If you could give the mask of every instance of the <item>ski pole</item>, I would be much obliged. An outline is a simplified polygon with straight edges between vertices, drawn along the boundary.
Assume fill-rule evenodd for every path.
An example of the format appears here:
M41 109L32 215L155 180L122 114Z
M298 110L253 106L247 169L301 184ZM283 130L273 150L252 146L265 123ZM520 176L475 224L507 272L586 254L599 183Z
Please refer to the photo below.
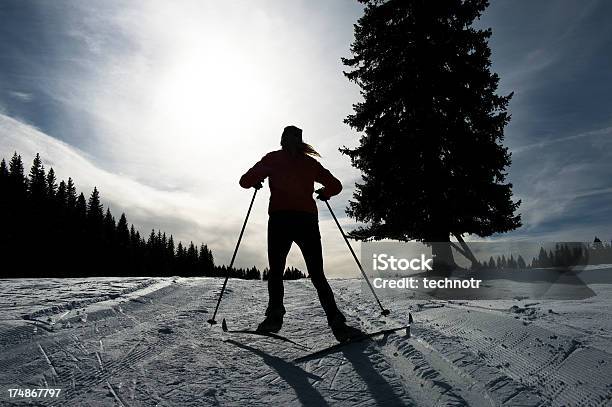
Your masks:
M226 276L220 293L218 299L213 316L207 321L211 326L217 323L215 319L219 307L231 272L237 253L241 240L243 236L254 201L258 190L256 187L250 203L240 234L229 266L227 270Z
M347 237L344 232L335 215L328 201L329 200L324 200L336 224L350 251L360 270L372 293L382 311L382 315L385 316L390 314L389 310L384 308L380 301L371 284L361 264L351 246Z

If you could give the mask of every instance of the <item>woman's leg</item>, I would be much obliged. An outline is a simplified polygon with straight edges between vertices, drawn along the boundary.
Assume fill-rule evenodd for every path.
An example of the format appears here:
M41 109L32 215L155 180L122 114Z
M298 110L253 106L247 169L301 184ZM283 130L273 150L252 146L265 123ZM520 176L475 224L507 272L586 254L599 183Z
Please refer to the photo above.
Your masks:
M287 230L287 226L283 219L271 215L268 224L268 254L269 266L268 283L269 301L266 315L279 311L281 315L285 313L283 302L284 295L283 276L287 256L291 246L292 242L291 238Z
M319 299L327 317L328 323L345 321L345 317L338 309L335 301L333 292L324 274L322 252L321 242L317 218L305 220L297 232L295 241L300 248L304 257L310 278L317 291Z

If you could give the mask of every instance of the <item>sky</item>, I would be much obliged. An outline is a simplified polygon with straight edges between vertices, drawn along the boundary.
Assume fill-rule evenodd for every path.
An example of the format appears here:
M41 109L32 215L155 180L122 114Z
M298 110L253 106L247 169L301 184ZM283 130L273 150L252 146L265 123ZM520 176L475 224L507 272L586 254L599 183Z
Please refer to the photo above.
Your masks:
M290 123L304 129L304 138L322 154L321 162L341 180L345 188L330 204L347 230L355 224L343 213L359 175L337 148L356 145L359 135L342 122L359 98L359 89L344 77L340 58L348 56L354 24L361 14L361 5L354 0L230 1L105 1L101 2L4 0L0 4L0 154L7 159L16 151L23 156L28 169L34 154L39 151L47 168L52 166L60 178L73 177L86 196L97 185L105 203L117 217L123 212L146 235L152 227L173 234L177 240L207 243L213 250L217 264L228 264L252 193L239 187L238 177L267 152L278 148L282 128ZM607 1L563 0L520 1L496 0L488 8L476 26L492 28L492 69L501 76L499 94L515 93L509 107L512 116L504 142L513 153L513 164L508 170L516 198L520 199L524 227L493 239L592 240L595 235L607 240L612 238L612 84L612 27L605 18L612 14L612 3ZM258 194L236 265L266 267L266 231L268 191ZM356 276L356 267L325 206L318 203L327 275L334 277ZM305 269L298 249L293 247L287 264Z

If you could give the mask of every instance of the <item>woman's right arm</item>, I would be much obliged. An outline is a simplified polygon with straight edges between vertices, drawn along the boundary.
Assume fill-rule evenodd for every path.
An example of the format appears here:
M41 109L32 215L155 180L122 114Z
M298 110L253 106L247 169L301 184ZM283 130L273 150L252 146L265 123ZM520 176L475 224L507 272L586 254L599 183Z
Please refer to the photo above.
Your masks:
M246 189L254 187L260 184L268 177L270 173L270 169L268 155L266 155L243 175L241 177L239 182L240 186Z

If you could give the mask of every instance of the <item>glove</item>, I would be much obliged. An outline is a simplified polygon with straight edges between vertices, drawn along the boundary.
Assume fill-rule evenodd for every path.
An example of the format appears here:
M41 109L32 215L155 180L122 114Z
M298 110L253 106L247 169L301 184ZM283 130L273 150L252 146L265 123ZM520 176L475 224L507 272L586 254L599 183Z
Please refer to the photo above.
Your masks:
M263 188L263 186L262 182L259 182L257 183L252 187L258 190L262 188Z
M324 192L324 188L321 188L315 191L315 192L317 195L317 199L322 200L320 201L325 201L329 200L329 197L325 196Z

